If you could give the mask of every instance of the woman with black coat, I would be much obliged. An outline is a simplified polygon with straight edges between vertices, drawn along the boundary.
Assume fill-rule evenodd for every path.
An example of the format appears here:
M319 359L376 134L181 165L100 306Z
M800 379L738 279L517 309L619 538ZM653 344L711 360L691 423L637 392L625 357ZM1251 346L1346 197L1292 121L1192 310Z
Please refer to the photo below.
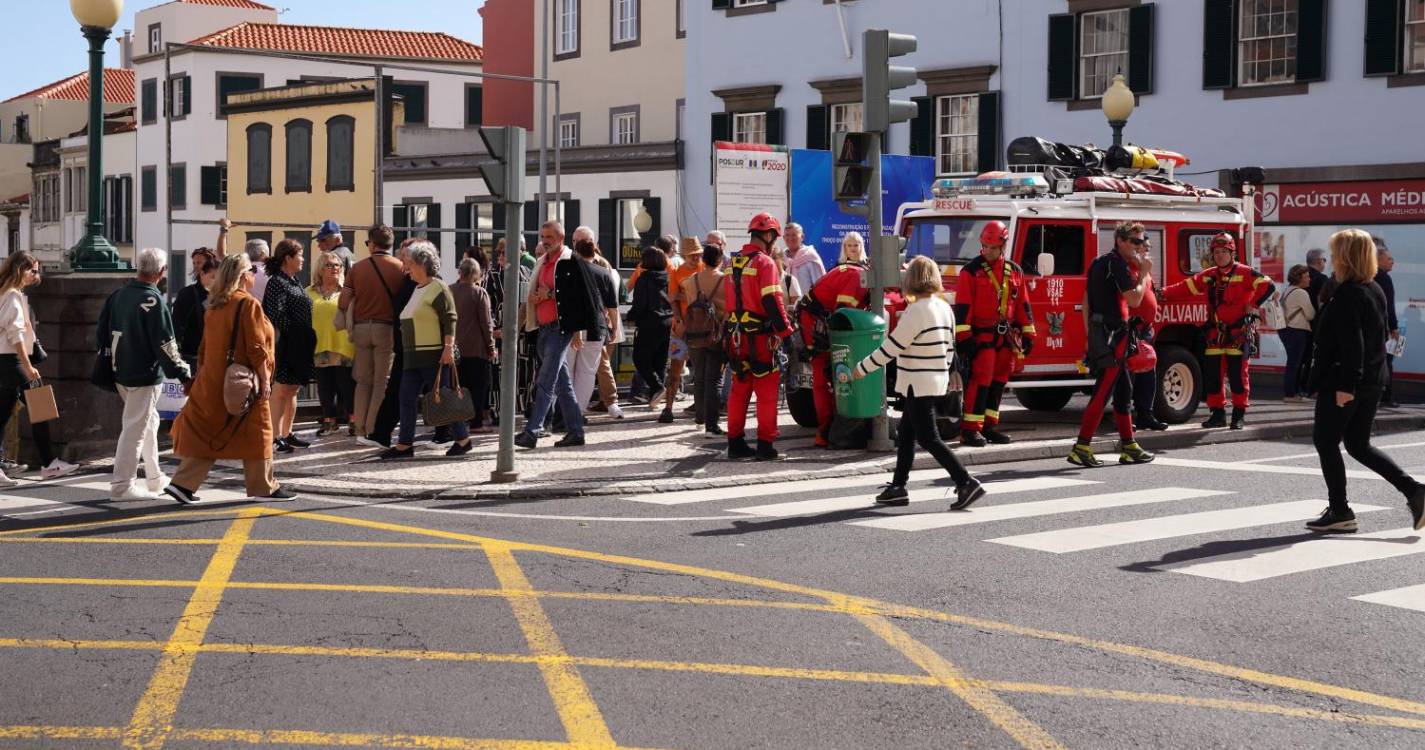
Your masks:
M667 256L655 246L644 250L641 266L643 270L634 286L629 318L636 326L633 355L635 368L653 396L649 404L656 404L664 386L664 373L669 352L672 312L672 308L668 295Z
M173 308L173 320L180 356L188 365L191 373L196 373L198 355L203 338L208 288L216 277L219 264L216 254L208 248L200 248L191 253L193 283L186 286L178 292Z
M1343 441L1349 455L1382 477L1406 497L1415 530L1425 529L1425 487L1400 468L1391 458L1370 444L1371 428L1386 382L1385 342L1388 336L1385 294L1373 280L1377 270L1377 252L1370 235L1356 228L1334 233L1329 242L1335 284L1329 284L1325 301L1319 313L1310 389L1318 393L1313 438L1328 490L1329 506L1321 517L1305 525L1315 532L1354 533L1359 527L1346 499L1346 473L1339 447Z

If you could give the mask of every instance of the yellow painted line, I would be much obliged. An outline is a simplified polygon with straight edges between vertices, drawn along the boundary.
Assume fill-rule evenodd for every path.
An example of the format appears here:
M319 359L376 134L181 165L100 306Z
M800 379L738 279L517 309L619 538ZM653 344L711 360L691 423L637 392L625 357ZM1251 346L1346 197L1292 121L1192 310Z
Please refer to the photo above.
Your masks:
M161 650L165 645L162 641L116 640L76 640L54 639L0 638L0 648L44 649L51 650Z
M403 542L382 542L364 541L264 539L260 540L249 540L248 546L342 547L353 548L430 549L468 551L478 551L481 547L471 544ZM199 545L214 546L222 541L218 538L105 538L83 537L0 537L0 543L119 544L160 545Z
M259 513L257 509L244 509L230 524L192 595L162 653L158 665L125 730L123 746L128 750L156 750L162 747L173 729L172 724L180 700L186 688L197 655L243 547L250 535Z
M221 516L228 516L250 509L245 507L217 510L184 510L142 515L132 515L96 521L63 523L47 526L0 531L0 537L9 537L51 531L107 527L139 522L179 517L186 518L195 518Z
M539 667L550 695L571 742L582 747L613 748L615 744L602 715L587 687L574 665L570 662L559 638L537 599L531 596L515 596L508 600L532 653L542 657L558 657L558 661L541 661ZM511 551L502 546L486 545L486 553L502 588L517 592L533 592L531 586Z
M46 585L69 586L104 586L127 587L162 587L195 588L200 585L201 581L152 579L69 578L23 577L0 577L0 585Z
M337 747L415 748L425 750L570 750L580 747L566 742L499 739L474 739L435 736L340 733L294 730L190 729L175 729L170 737L176 741L201 741L223 743L242 743L254 745L309 745Z
M1062 750L1063 746L1044 730L1023 716L980 683L971 681L958 667L881 616L867 612L855 615L858 621L938 681L947 689L1006 733L1027 750Z
M52 739L75 740L87 739L96 740L109 740L118 739L121 735L120 729L113 727L40 726L0 726L0 739Z
M58 544L122 544L212 546L220 543L220 539L141 538L102 538L80 537L0 537L0 543L35 543Z

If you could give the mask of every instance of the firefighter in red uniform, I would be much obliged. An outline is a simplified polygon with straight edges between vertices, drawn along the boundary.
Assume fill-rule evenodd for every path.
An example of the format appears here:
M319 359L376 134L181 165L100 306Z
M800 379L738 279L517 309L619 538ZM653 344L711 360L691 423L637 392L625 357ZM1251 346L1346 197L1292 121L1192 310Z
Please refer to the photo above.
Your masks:
M818 424L815 445L819 447L829 447L829 433L834 415L834 395L830 372L829 336L826 327L826 321L835 311L844 307L863 309L869 308L870 293L866 286L866 267L859 259L838 264L819 279L803 296L797 306L800 331L811 358L813 381L813 395Z
M1207 299L1206 346L1203 374L1206 379L1206 399L1212 415L1201 426L1210 428L1228 426L1223 389L1224 377L1231 383L1233 411L1229 428L1236 430L1243 428L1250 395L1248 364L1253 352L1256 309L1275 294L1275 286L1271 279L1254 268L1236 261L1236 243L1231 233L1222 232L1213 237L1210 248L1213 266L1185 280L1164 289L1164 297L1170 301Z
M754 216L749 225L750 241L732 260L730 271L731 283L725 285L728 319L723 339L734 380L728 402L727 427L729 460L776 460L782 457L773 446L778 434L778 404L781 369L779 360L781 341L792 333L785 306L781 281L770 252L782 232L780 222L766 212ZM755 450L745 441L745 426L748 407L755 392L757 401L757 446Z
M1035 332L1022 269L1005 257L1008 231L1004 222L990 221L981 233L981 255L961 269L955 291L956 339L957 354L970 364L971 377L965 388L961 429L961 443L980 448L988 443L1005 444L1012 442L1010 437L998 430L1000 404L1005 386L1017 361L1028 355L1032 348Z

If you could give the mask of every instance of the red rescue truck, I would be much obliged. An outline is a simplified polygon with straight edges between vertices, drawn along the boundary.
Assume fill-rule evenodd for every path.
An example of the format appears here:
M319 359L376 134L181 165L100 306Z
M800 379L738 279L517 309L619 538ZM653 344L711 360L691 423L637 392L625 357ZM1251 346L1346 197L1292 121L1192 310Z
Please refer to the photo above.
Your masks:
M1143 223L1152 242L1155 284L1161 289L1207 267L1210 239L1224 230L1236 237L1241 262L1260 267L1253 251L1252 183L1243 185L1244 198L1226 197L1220 191L1196 188L1172 179L1172 168L1186 159L1167 152L1154 152L1162 164L1150 181L1126 172L1067 178L1040 170L989 173L972 178L936 180L932 200L902 205L898 212L898 230L905 239L907 257L929 256L941 267L947 292L952 293L961 267L979 255L980 232L989 220L1005 221L1010 233L1009 257L1024 269L1038 339L1031 354L1011 377L1010 386L1020 404L1032 410L1057 411L1094 382L1082 363L1086 352L1085 313L1086 272L1097 255L1112 250L1114 226L1123 220ZM1204 348L1205 303L1167 304L1161 300L1154 341L1158 356L1157 417L1168 423L1182 423L1193 417L1204 388L1199 362ZM1243 170L1254 182L1261 183L1260 170Z

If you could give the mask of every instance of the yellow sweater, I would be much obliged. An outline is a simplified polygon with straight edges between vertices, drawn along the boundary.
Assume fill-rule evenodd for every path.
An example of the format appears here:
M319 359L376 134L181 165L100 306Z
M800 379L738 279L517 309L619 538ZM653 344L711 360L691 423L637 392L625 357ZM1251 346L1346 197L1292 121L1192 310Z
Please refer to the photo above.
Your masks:
M306 291L312 302L312 323L316 336L316 346L315 351L318 356L326 352L332 352L348 360L354 359L354 348L346 331L337 330L333 322L338 309L339 292L326 297L314 287L308 287Z

